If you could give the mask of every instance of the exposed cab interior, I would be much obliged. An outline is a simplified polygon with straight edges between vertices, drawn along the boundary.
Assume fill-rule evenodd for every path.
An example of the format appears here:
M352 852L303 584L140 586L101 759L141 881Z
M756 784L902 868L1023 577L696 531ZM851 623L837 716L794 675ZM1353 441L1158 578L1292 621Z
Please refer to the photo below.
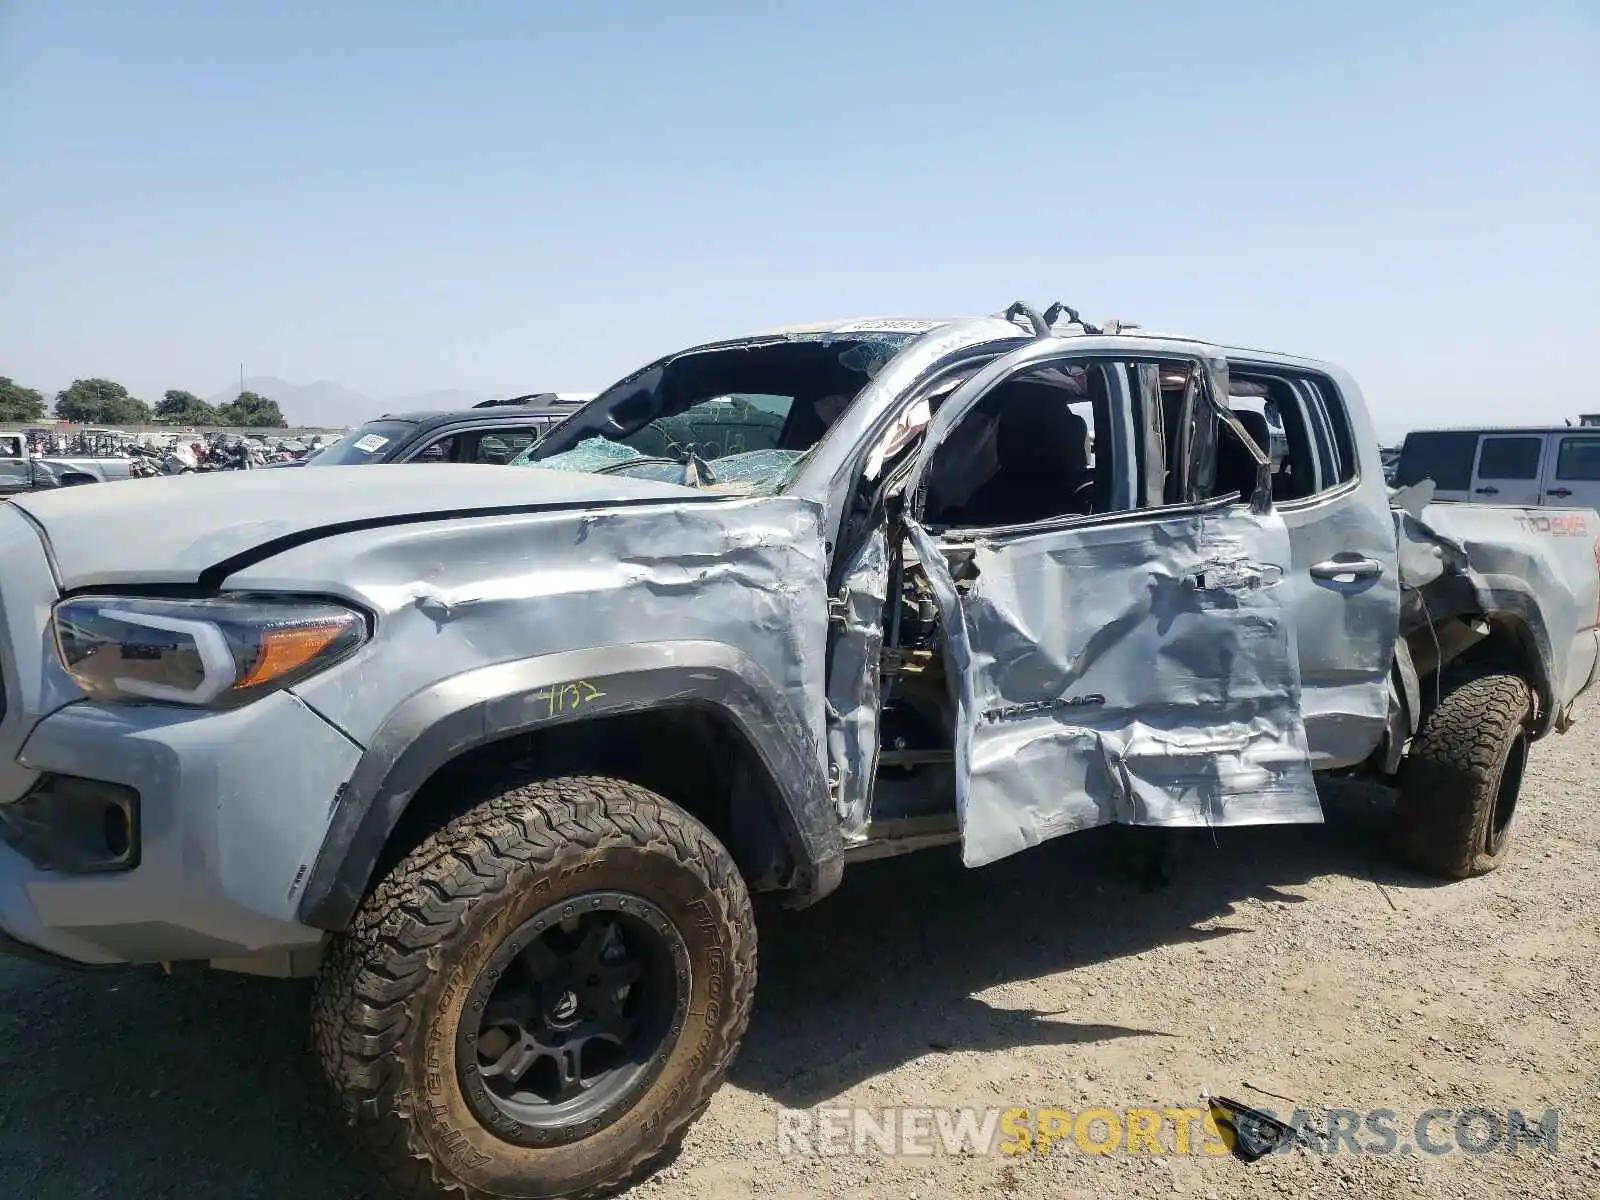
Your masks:
M914 493L906 484L937 414L983 366L975 363L930 384L868 457L843 540L845 558L881 527L887 564L878 677L863 681L867 703L878 705L876 769L859 828L858 857L891 853L956 836L955 740L958 718L947 635L935 588L908 532L908 517L930 533L959 592L976 579L974 544L1017 542L1070 525L1140 518L1168 506L1294 504L1336 491L1358 478L1354 441L1330 383L1241 365L1217 380L1200 360L1090 359L1028 366L995 383L942 432ZM1224 379L1229 392L1225 402L1210 393ZM845 688L829 686L836 705Z

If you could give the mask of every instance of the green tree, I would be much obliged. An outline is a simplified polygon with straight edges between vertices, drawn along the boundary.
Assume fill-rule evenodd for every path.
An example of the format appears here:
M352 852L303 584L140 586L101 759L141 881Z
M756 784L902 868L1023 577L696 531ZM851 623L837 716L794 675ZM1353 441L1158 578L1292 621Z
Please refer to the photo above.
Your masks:
M191 425L214 425L218 423L218 410L192 393L182 390L172 389L165 392L162 399L154 406L154 417L169 423Z
M234 402L221 406L218 412L218 423L224 427L245 428L286 428L288 423L277 402L253 392L245 391Z
M152 423L153 417L151 407L143 401L130 396L108 406L102 422L109 425L147 425Z
M55 412L58 417L69 422L104 425L148 424L152 416L149 406L130 395L122 385L103 379L80 379L56 395Z
M45 417L45 402L43 396L36 390L19 385L9 378L0 376L0 423L35 422Z

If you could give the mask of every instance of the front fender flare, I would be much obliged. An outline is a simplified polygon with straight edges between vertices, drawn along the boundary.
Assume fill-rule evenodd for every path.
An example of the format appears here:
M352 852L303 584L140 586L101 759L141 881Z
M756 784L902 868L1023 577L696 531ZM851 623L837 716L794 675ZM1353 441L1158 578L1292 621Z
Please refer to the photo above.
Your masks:
M469 750L533 730L615 714L689 705L715 708L732 721L754 751L781 802L775 816L805 881L799 901L809 904L837 887L843 872L841 838L815 738L781 692L749 658L733 647L714 642L674 641L560 653L482 667L437 682L402 701L379 728L352 775L335 798L331 821L296 908L302 922L334 932L346 928L360 903L389 836L416 792L441 768Z

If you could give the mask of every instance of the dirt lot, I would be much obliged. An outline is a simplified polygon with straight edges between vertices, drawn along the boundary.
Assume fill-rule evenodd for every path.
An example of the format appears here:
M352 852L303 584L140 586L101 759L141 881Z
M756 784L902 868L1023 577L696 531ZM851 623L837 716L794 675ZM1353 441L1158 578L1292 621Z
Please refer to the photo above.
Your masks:
M1491 877L1443 887L1393 869L1370 847L1382 797L1343 789L1329 795L1330 826L1194 836L1168 887L1146 890L1135 844L1117 830L1077 836L977 873L928 855L857 869L839 895L808 914L769 914L763 922L762 977L754 1025L732 1077L671 1166L635 1193L653 1200L828 1197L867 1198L1267 1196L1592 1197L1600 1192L1600 706L1590 703L1579 729L1534 751L1513 861ZM307 1050L305 985L203 975L94 977L8 962L0 966L0 1195L39 1197L257 1197L335 1200L383 1196L326 1108ZM775 1123L778 1106L1184 1107L1209 1092L1274 1107L1394 1109L1402 1143L1428 1108L1559 1109L1559 1151L1374 1157L1286 1155L1247 1165L1227 1156L1089 1156L1068 1142L1049 1156L780 1157Z

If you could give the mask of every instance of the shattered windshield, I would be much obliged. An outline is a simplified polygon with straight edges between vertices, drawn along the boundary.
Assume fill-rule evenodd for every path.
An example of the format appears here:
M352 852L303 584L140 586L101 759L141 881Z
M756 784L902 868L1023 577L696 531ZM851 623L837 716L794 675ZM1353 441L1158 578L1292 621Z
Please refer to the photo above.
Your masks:
M901 331L787 335L780 339L693 351L655 365L607 390L539 444L523 452L510 465L627 476L734 494L772 494L792 481L805 457L866 385L917 334Z

